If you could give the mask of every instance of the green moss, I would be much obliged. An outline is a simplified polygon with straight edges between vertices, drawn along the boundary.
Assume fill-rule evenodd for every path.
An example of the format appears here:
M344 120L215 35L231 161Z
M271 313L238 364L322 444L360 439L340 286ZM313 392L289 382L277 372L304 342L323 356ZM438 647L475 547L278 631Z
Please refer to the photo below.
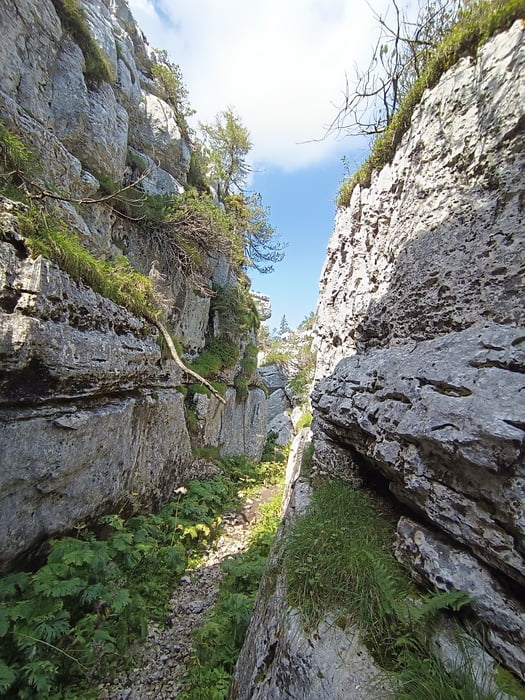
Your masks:
M194 408L185 404L185 413L186 425L189 433L195 435L199 432L199 422Z
M243 374L248 380L252 378L257 368L258 349L257 346L252 343L250 343L246 346L243 357L240 363L241 370Z
M192 452L195 457L205 459L211 461L217 461L219 458L219 446L192 446Z
M245 377L241 374L237 374L234 379L234 387L237 393L237 400L243 400L247 398L249 393L248 384Z
M199 357L192 361L189 365L189 367L206 379L215 377L224 369L233 367L237 363L239 356L239 349L235 343L222 338L213 338L208 346L204 348Z
M421 100L424 91L435 86L445 71L452 67L463 55L475 56L478 49L495 33L508 29L515 20L525 16L525 0L481 0L472 4L469 9L461 13L457 22L442 42L430 53L427 64L421 76L412 86L392 119L381 136L374 143L371 154L367 160L351 178L342 184L337 203L340 208L349 206L352 193L356 185L368 188L374 170L380 169L391 161L402 138L409 127L414 110Z
M82 50L85 62L84 74L88 83L91 87L99 87L102 82L112 83L114 79L113 71L109 62L100 48L93 38L86 23L85 16L82 8L77 0L52 0L64 30L69 33Z

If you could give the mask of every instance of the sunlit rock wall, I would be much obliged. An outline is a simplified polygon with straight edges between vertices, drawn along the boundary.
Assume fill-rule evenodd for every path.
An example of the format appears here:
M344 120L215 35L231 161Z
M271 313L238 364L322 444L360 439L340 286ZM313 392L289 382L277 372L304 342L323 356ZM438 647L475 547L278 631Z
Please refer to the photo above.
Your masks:
M495 36L472 58L463 58L443 76L437 86L425 94L391 163L373 174L370 188L355 187L349 208L339 210L321 281L317 332L319 349L313 423L318 467L358 483L385 484L407 511L398 528L397 553L418 579L444 590L462 587L478 599L466 612L466 625L484 622L482 634L493 655L523 678L525 674L525 610L522 603L525 583L525 480L524 457L525 413L525 239L523 174L525 170L525 27L520 20L508 31Z

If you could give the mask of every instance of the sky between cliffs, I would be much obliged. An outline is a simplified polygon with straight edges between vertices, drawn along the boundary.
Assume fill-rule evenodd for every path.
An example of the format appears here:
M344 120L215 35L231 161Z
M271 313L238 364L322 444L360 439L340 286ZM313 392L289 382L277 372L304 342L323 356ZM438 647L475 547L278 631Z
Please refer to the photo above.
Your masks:
M270 328L278 327L283 314L294 328L316 307L318 283L333 222L337 192L345 171L341 159L344 154L352 167L357 167L368 153L367 142L333 137L322 140L326 126L335 116L335 104L341 104L346 72L351 77L355 63L363 68L367 65L376 33L372 9L364 0L129 0L130 8L152 47L167 50L171 60L180 65L192 106L197 112L196 119L203 122L212 121L215 114L229 106L233 107L249 130L254 145L251 156L255 173L249 188L262 194L263 202L271 208L271 223L288 243L285 258L269 276L250 272L253 289L269 295L272 301L272 318L267 322ZM375 12L384 12L388 0L370 0Z

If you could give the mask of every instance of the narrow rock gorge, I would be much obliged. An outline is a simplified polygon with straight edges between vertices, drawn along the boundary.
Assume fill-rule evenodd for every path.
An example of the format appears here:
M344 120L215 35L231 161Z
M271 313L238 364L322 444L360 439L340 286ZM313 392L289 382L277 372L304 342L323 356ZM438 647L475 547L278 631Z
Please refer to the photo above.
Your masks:
M525 46L523 21L516 21L510 29L491 38L474 57L465 57L443 74L436 87L426 90L390 163L373 172L369 187L355 185L349 206L339 207L321 278L316 330L318 355L313 403L314 472L342 479L356 487L379 492L399 515L395 553L417 582L438 591L466 591L473 600L462 612L462 623L492 657L523 680L525 676L524 537L525 482L524 477L525 354L524 302L525 242L523 174L525 170ZM296 697L316 699L383 697L372 662L366 663L367 649L356 647L354 626L345 634L329 615L313 631L302 627L298 611L289 607L286 577L267 577L236 671L235 698L265 698ZM282 536L302 509L309 482L298 475ZM282 552L276 545L273 561L282 562Z
M40 563L50 541L109 514L154 513L188 482L218 473L214 459L245 455L260 461L269 429L280 448L290 441L302 415L282 367L273 363L257 372L257 327L270 313L268 296L253 293L234 240L224 241L218 221L225 209L212 183L204 183L179 84L165 53L151 49L124 0L0 0L0 137L0 573L26 572ZM323 479L375 495L397 529L390 550L420 588L408 604L423 607L424 591L466 594L460 605L444 614L432 642L447 662L459 654L457 639L449 642L451 620L456 620L493 678L501 670L525 682L525 379L525 190L525 22L521 18L445 70L435 86L425 91L389 163L373 171L370 185L355 184L349 204L339 206L322 273L314 333L317 350L316 378L311 397L313 423L293 440L287 471L283 517L234 674L231 699L361 700L396 696L352 616L335 608L309 627L290 597L284 553L291 530L313 501L316 484ZM122 687L136 700L131 674ZM322 530L321 547L335 534ZM91 615L101 625L103 605ZM183 236L190 219L192 236Z

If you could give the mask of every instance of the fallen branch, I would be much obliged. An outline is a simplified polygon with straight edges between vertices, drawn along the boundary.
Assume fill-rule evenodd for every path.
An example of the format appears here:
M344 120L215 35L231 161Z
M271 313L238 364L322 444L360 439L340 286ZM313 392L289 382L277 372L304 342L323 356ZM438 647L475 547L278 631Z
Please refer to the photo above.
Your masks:
M202 376L185 366L178 354L172 339L167 329L162 322L153 316L148 316L148 318L158 329L162 334L167 344L173 359L175 362L183 372L196 379L210 390L213 394L222 404L226 404L226 401L214 387L205 379Z

